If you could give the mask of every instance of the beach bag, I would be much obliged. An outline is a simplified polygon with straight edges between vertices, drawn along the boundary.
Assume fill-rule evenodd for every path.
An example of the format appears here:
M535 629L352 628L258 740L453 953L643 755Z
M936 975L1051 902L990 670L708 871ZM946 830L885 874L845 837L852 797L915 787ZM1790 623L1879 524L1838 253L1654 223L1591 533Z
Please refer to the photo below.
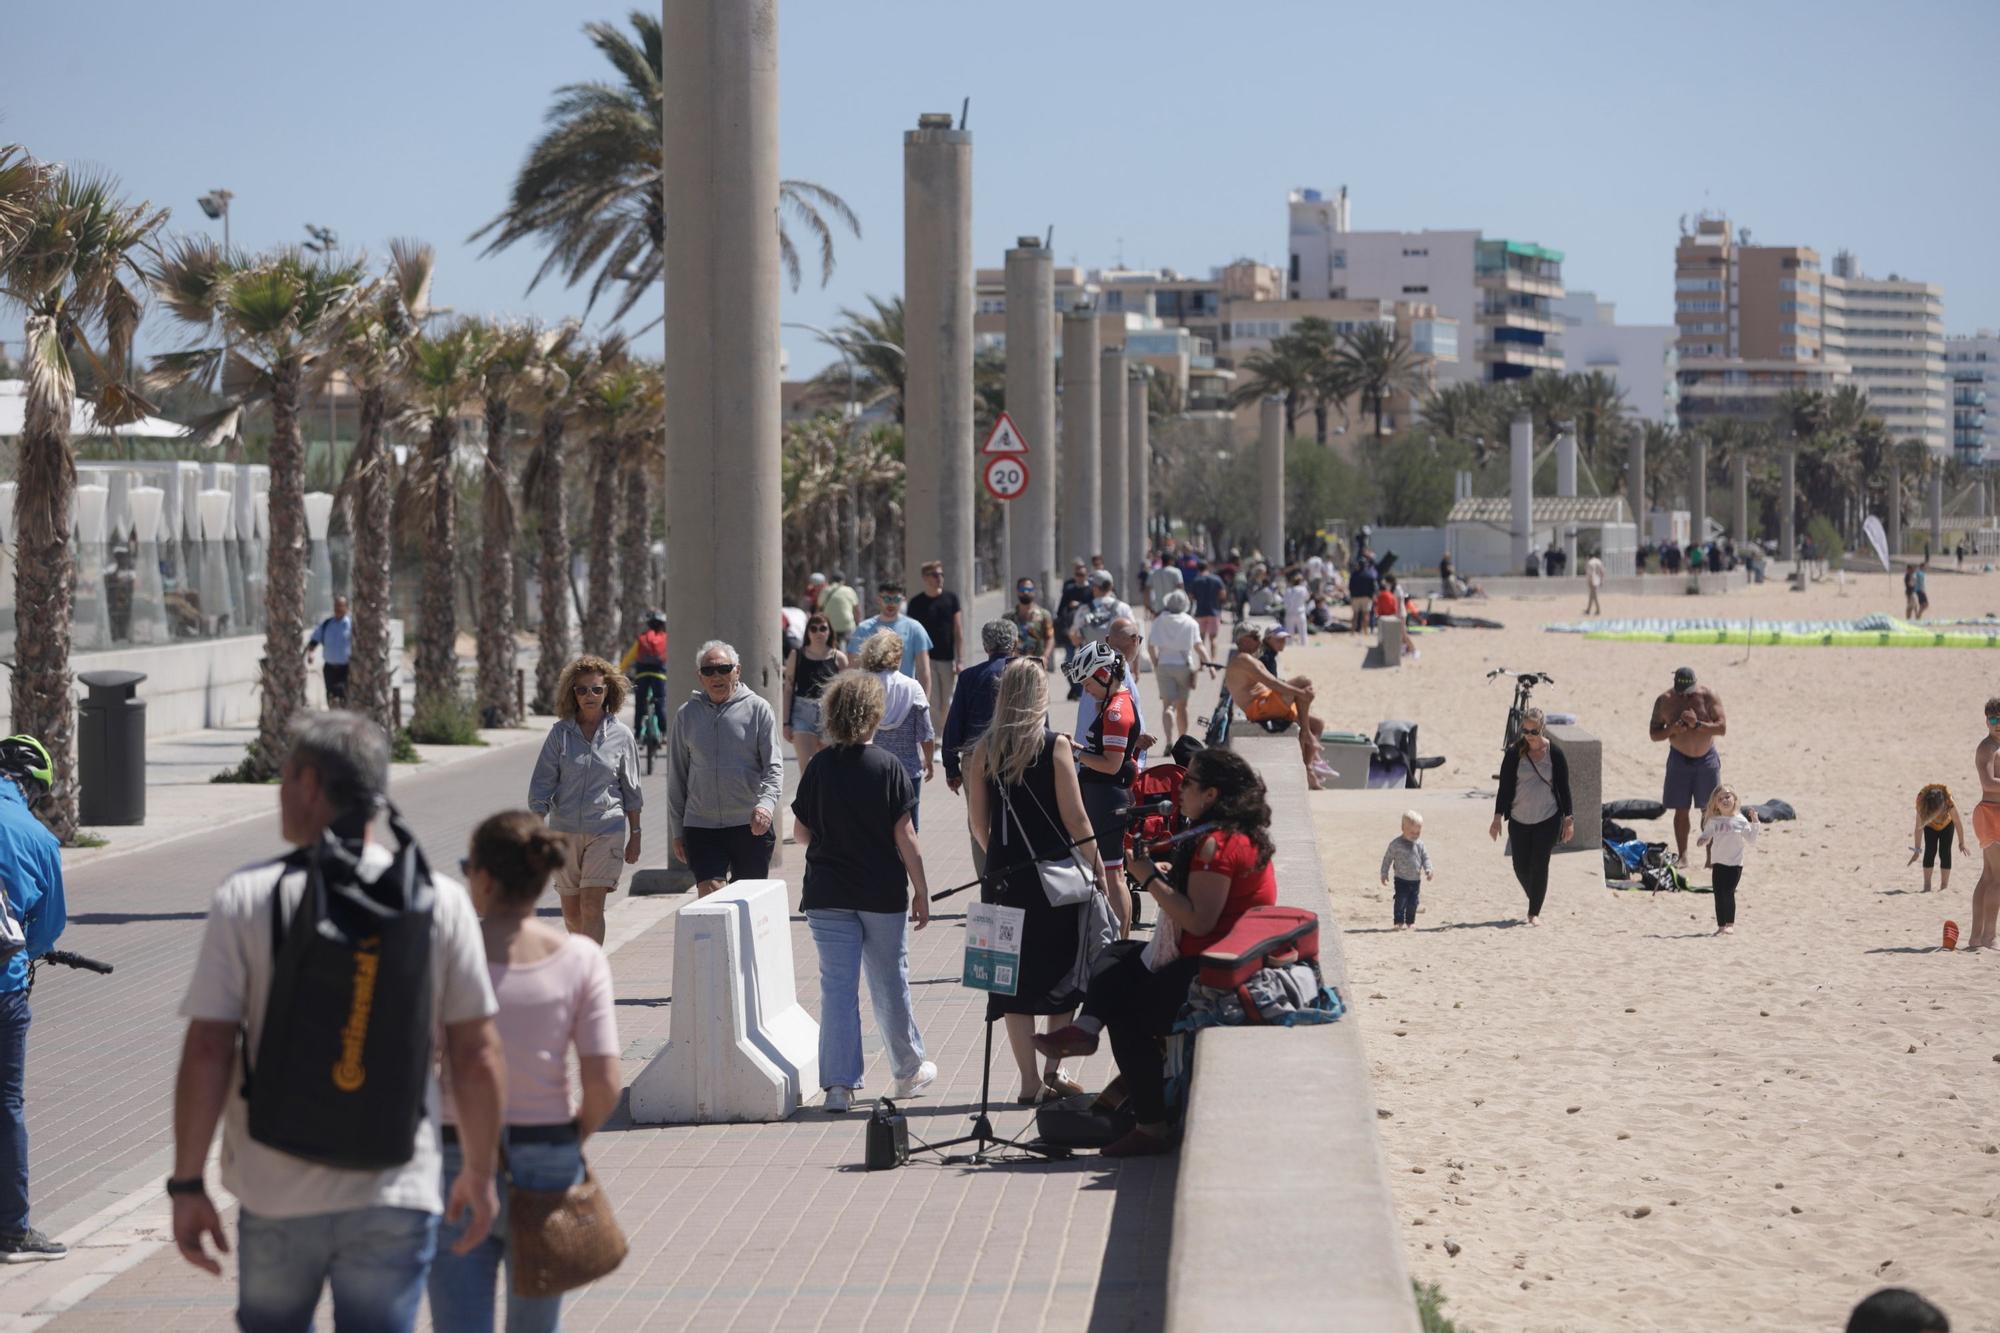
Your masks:
M628 1240L617 1222L600 1181L586 1166L584 1180L563 1190L508 1189L507 1247L514 1295L529 1299L553 1297L587 1284L617 1269L629 1251Z
M432 1064L432 938L435 891L426 859L393 806L387 819L397 841L395 860L372 884L359 878L360 849L326 833L317 844L293 852L273 890L271 940L275 965L254 1061L242 1034L249 1136L266 1147L321 1165L355 1171L381 1171L409 1163L424 1116ZM284 920L282 885L293 874L305 875L304 891L289 923Z

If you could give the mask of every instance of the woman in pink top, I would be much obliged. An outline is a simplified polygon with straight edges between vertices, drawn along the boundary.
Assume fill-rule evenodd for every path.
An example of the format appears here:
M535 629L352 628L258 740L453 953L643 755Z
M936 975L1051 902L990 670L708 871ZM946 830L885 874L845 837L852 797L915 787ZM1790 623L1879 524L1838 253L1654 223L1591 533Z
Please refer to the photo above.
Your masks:
M495 1278L508 1255L505 1183L536 1190L564 1189L583 1179L582 1141L603 1124L615 1106L622 1086L610 971L603 949L589 937L553 929L534 920L535 907L552 872L565 862L564 838L527 810L492 815L476 829L461 868L482 923L485 952L499 1008L496 1023L504 1046L507 1086L501 1207L488 1238L462 1256L452 1250L464 1227L445 1218L428 1282L432 1321L440 1330L493 1330L495 1323ZM515 1296L509 1283L506 1326L510 1333L536 1333L559 1326L561 1298L527 1299ZM447 1192L462 1164L449 1094L443 1110L443 1177ZM567 1072L570 1047L579 1055L581 1102L573 1101Z

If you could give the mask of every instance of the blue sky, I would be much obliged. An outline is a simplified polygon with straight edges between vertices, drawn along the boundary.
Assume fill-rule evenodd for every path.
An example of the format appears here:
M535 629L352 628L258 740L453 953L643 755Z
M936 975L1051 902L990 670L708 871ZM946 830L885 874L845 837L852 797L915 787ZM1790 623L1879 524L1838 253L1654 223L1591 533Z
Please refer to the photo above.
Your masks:
M1987 0L1538 4L1144 0L781 0L782 172L839 190L863 218L863 237L842 236L833 282L788 296L785 318L828 325L842 306L901 289L901 132L922 112L972 106L976 261L995 266L1016 235L1053 226L1058 257L1087 265L1168 265L1197 274L1242 254L1283 263L1288 188L1349 186L1356 227L1472 227L1565 250L1567 283L1616 300L1627 322L1669 319L1676 217L1706 206L1723 210L1765 242L1854 249L1868 270L1942 282L1952 332L2000 325L2000 174L1994 171L1993 63L2000 48L2000 7ZM588 19L623 19L623 5L577 0L350 0L337 7L229 0L92 0L74 4L9 4L0 35L0 135L49 158L107 166L137 195L174 208L174 228L212 228L193 200L214 185L234 189L233 240L252 247L299 240L310 221L378 254L392 235L418 234L439 246L438 299L464 312L579 314L581 297L552 284L523 293L538 256L525 248L485 260L464 239L494 214L556 85L609 73L578 29ZM785 331L795 375L826 359L809 335ZM0 316L0 339L19 339L18 321ZM155 315L148 342L174 336Z

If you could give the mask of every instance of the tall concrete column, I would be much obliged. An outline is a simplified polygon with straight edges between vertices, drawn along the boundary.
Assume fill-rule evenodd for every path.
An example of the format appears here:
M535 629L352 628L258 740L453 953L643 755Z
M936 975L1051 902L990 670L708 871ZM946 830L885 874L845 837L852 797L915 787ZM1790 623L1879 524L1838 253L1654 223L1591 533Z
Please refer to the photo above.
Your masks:
M1100 463L1098 439L1099 423L1099 343L1096 313L1086 306L1066 311L1062 325L1061 466L1063 504L1061 509L1060 558L1064 561L1087 558L1102 549L1099 522Z
M1749 519L1748 457L1739 450L1732 461L1732 480L1734 495L1734 522L1731 536L1739 544L1750 541Z
M1783 449L1781 457L1780 536L1780 559L1791 561L1797 559L1796 524L1797 505L1796 480L1797 446L1793 444Z
M1274 572L1284 564L1285 532L1285 465L1284 398L1277 395L1267 395L1260 401L1260 437L1258 461L1260 488L1260 542L1264 555Z
M1626 474L1626 495L1628 507L1632 510L1632 519L1638 529L1638 542L1643 545L1649 540L1648 509L1645 486L1646 456L1646 437L1643 427L1635 427L1630 438Z
M1533 424L1530 415L1523 413L1515 415L1510 426L1511 574L1524 573L1532 547L1533 524L1532 513L1533 485Z
M1128 412L1124 385L1126 363L1123 347L1104 348L1100 356L1099 392L1100 412L1100 539L1107 566L1126 600L1132 599L1132 555L1127 531L1129 515L1126 425Z
M1708 440L1697 432L1689 437L1689 480L1691 541L1706 545Z
M1032 577L1052 606L1060 575L1055 502L1059 453L1056 433L1053 271L1052 255L1035 236L1022 236L1005 257L1006 344L1005 409L1029 447L1026 491L1005 506L1012 564L1002 578Z
M1929 501L1929 515L1931 534L1931 551L1934 555L1942 552L1943 537L1944 466L1942 457L1934 455L1928 461L1930 486Z
M742 658L742 681L776 705L781 695L780 624L772 609L782 604L781 555L778 192L778 80L776 4L752 5L736 0L663 0L663 147L666 236L665 406L668 579L665 611L678 645L671 667L676 694L696 684L694 654L683 649L712 637L733 643Z
M950 114L925 114L904 138L905 232L905 443L906 497L902 578L913 585L922 562L939 558L946 565L948 585L969 598L978 590L974 577L973 313L974 299L971 222L972 146L970 131L954 130Z
M1126 480L1129 492L1128 519L1128 540L1136 556L1150 547L1150 455L1147 380L1136 368L1126 382L1127 412L1126 432L1128 459Z
M1885 509L1884 519L1887 542L1892 555L1900 555L1903 551L1903 513L1900 460L1894 449L1890 449L1888 463L1888 497Z
M1573 497L1577 496L1578 448L1574 422L1559 422L1556 444L1556 495L1564 497Z

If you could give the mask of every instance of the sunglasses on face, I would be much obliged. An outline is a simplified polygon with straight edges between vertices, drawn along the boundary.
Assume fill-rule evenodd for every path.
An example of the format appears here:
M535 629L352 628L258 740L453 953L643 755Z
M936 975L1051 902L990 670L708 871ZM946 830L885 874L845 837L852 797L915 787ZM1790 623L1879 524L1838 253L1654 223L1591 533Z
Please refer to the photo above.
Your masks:
M826 623L811 623L807 627L807 633L826 632L830 632L830 625Z
M1989 716L1986 720L1989 728L2000 727L2000 717Z
M590 685L585 684L578 684L573 687L576 694L593 696L605 694L607 687L603 684Z
M1537 737L1543 734L1540 728L1523 728L1520 734L1524 737Z
M699 667L699 673L705 677L726 677L737 669L734 664L719 664L705 664Z

